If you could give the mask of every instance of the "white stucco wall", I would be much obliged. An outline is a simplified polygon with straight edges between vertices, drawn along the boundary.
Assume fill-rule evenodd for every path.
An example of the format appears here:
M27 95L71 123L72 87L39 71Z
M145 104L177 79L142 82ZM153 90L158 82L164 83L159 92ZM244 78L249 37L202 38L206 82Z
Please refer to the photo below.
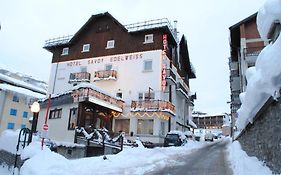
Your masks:
M78 103L75 103L71 104L67 104L59 106L51 107L50 110L52 110L56 108L62 108L62 114L61 118L53 119L49 119L49 116L47 116L48 118L48 124L49 128L48 133L48 137L51 139L59 141L72 142L74 141L74 137L75 131L73 130L68 130L68 126L70 109L76 107L78 107ZM45 108L40 111L38 120L37 129L40 132L44 131L43 130L43 125L45 121L46 113L46 108Z

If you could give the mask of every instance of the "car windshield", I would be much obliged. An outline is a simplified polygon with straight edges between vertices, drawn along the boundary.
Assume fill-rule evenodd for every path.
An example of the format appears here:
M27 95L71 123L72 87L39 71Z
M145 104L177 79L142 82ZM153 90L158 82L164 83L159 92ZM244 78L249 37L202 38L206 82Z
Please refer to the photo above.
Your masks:
M174 134L169 134L165 137L172 140L176 140L180 137L178 135Z

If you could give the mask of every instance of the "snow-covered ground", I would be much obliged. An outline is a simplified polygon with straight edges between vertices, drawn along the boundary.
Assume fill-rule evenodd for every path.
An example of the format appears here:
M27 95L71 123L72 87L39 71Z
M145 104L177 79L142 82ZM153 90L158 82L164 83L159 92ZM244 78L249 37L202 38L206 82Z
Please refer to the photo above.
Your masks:
M42 152L40 145L40 142L34 142L24 149L21 155L22 159L31 158L26 161L21 169L21 175L73 175L77 174L81 175L100 174L106 175L111 174L121 175L126 174L131 174L139 175L147 173L153 170L161 168L167 165L176 165L180 162L175 161L171 158L178 156L183 156L191 153L207 145L213 143L207 142L199 142L189 141L185 146L179 147L158 148L150 149L141 147L137 148L126 148L120 153L116 155L107 155L107 159L103 161L103 156L78 159L74 160L69 160L58 154L50 151L48 148L44 148ZM249 174L262 175L268 175L272 174L270 170L254 157L249 157L241 148L240 144L236 141L232 143L227 139L226 139L220 141L229 141L227 152L228 157L235 175L245 175ZM14 153L15 150L10 148L15 147L16 132L10 131L0 136L0 148ZM0 166L0 175L10 175L13 173L5 166ZM5 139L5 144L2 143Z

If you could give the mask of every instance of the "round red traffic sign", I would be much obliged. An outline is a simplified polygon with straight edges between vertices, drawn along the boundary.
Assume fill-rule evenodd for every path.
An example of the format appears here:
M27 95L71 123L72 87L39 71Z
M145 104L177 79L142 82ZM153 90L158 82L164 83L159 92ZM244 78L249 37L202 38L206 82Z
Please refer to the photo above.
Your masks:
M43 125L43 130L46 131L48 131L48 125L46 124Z

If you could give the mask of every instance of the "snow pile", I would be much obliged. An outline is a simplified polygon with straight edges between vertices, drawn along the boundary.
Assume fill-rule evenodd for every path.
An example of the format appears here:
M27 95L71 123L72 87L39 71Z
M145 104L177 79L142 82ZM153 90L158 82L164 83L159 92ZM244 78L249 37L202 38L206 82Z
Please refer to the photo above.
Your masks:
M11 130L5 130L5 132L4 130L0 136L0 150L4 150L11 153L15 154L16 152L16 148L19 135L19 130L15 131Z
M50 175L48 174L57 175L71 175L80 174L78 175L99 174L144 174L154 169L163 167L167 165L172 165L178 163L171 160L171 156L182 156L190 153L196 149L201 148L207 144L203 142L197 142L189 141L185 146L179 147L157 148L152 149L142 148L126 148L120 153L116 155L107 155L107 159L103 161L103 156L78 159L74 160L68 160L61 156L55 153L46 150L40 151L35 155L26 161L21 169L21 175Z
M255 157L249 157L246 153L246 152L242 150L239 142L237 141L232 142L234 143L229 144L227 151L229 152L229 160L231 163L231 167L235 175L244 175L248 174L261 175L271 175L272 173L268 167L264 166L262 162L260 161Z
M238 119L236 124L238 129L242 130L249 122L253 122L254 117L270 96L273 96L275 99L279 97L279 90L281 86L281 71L280 67L281 63L281 40L280 35L275 42L270 44L262 50L257 59L256 63L256 67L253 67L247 70L246 74L248 83L246 93L240 95L240 99L242 103L241 107L238 111ZM269 28L274 20L281 20L281 0L269 0L265 3L264 7L259 10L257 21L259 31L261 36L265 39L269 30Z

